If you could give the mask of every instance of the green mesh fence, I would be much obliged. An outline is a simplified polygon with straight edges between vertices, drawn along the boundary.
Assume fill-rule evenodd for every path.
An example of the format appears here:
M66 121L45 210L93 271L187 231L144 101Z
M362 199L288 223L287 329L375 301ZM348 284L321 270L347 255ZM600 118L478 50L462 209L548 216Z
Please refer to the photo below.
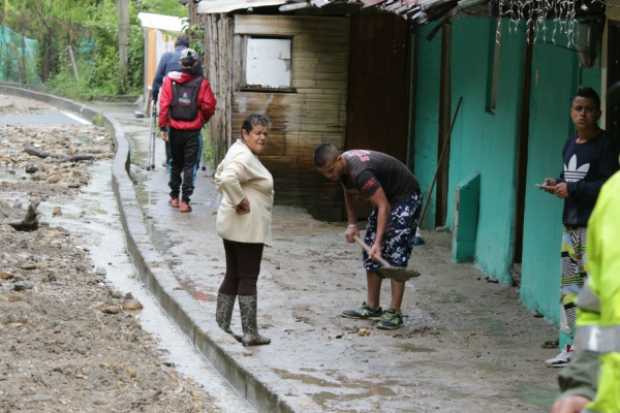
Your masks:
M5 26L0 25L0 81L8 81L17 82L25 84L39 84L40 80L38 76L36 67L38 47L37 41L26 37L16 32Z

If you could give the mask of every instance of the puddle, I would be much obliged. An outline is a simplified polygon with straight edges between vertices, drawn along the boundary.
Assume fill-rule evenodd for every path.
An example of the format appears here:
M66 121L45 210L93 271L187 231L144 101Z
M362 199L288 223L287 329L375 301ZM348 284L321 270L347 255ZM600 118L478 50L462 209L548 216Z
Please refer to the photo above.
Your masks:
M165 357L182 374L189 377L201 385L214 401L215 406L222 412L246 413L255 412L254 408L236 393L179 329L173 320L169 319L156 300L145 287L136 272L125 249L125 239L121 227L115 199L111 187L111 162L99 162L91 167L91 182L82 192L80 197L69 202L50 200L39 207L45 222L63 227L80 237L89 251L97 271L105 271L107 280L112 287L124 293L129 292L143 304L144 308L138 316L140 323L144 329L158 340L160 349L165 353ZM51 218L52 208L62 203L63 216Z

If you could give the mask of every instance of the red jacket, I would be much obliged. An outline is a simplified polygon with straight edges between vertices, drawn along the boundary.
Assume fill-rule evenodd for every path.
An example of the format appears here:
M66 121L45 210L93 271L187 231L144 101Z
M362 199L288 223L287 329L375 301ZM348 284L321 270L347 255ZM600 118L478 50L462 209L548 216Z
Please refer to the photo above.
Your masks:
M170 72L165 78L159 96L160 109L159 118L159 128L170 127L181 130L199 130L211 117L215 113L216 99L211 89L209 82L205 79L202 81L198 95L198 113L195 119L188 121L172 119L169 115L169 111L173 96L172 89L172 80L181 84L185 83L193 79L196 75L182 72Z

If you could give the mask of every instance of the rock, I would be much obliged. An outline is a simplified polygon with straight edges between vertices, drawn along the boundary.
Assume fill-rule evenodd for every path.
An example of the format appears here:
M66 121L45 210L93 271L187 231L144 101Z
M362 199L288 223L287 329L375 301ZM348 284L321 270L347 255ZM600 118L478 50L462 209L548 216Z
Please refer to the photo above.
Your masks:
M32 289L34 286L31 282L27 281L19 281L15 283L13 287L14 291L22 291L30 289Z
M10 273L6 272L0 272L0 280L8 280L14 278L14 275Z
M61 181L61 179L62 179L60 175L54 174L55 175L51 175L47 178L46 182L50 184L55 184Z
M131 311L138 311L143 309L143 305L137 300L133 298L129 299L125 298L122 303L122 307L124 310Z
M98 276L106 276L107 272L105 268L101 267L97 267L95 273Z
M25 168L25 172L29 174L33 174L35 173L40 169L34 164L27 164Z
M366 328L360 328L357 333L360 336L369 336L370 334L370 330Z
M20 265L20 268L26 270L33 270L38 268L37 264L31 262L27 262Z
M60 216L62 215L62 211L60 207L54 207L52 211L52 216Z
M106 304L99 306L99 310L104 313L107 314L116 315L114 314L119 314L122 310L121 306L120 306L116 304Z

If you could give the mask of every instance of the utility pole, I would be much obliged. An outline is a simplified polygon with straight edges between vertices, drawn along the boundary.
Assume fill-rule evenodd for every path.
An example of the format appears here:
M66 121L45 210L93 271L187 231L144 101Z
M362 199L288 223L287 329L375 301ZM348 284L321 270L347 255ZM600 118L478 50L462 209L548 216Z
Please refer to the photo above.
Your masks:
M128 88L128 57L129 35L129 0L117 0L118 16L118 35L119 57L119 69L120 93L126 93Z

